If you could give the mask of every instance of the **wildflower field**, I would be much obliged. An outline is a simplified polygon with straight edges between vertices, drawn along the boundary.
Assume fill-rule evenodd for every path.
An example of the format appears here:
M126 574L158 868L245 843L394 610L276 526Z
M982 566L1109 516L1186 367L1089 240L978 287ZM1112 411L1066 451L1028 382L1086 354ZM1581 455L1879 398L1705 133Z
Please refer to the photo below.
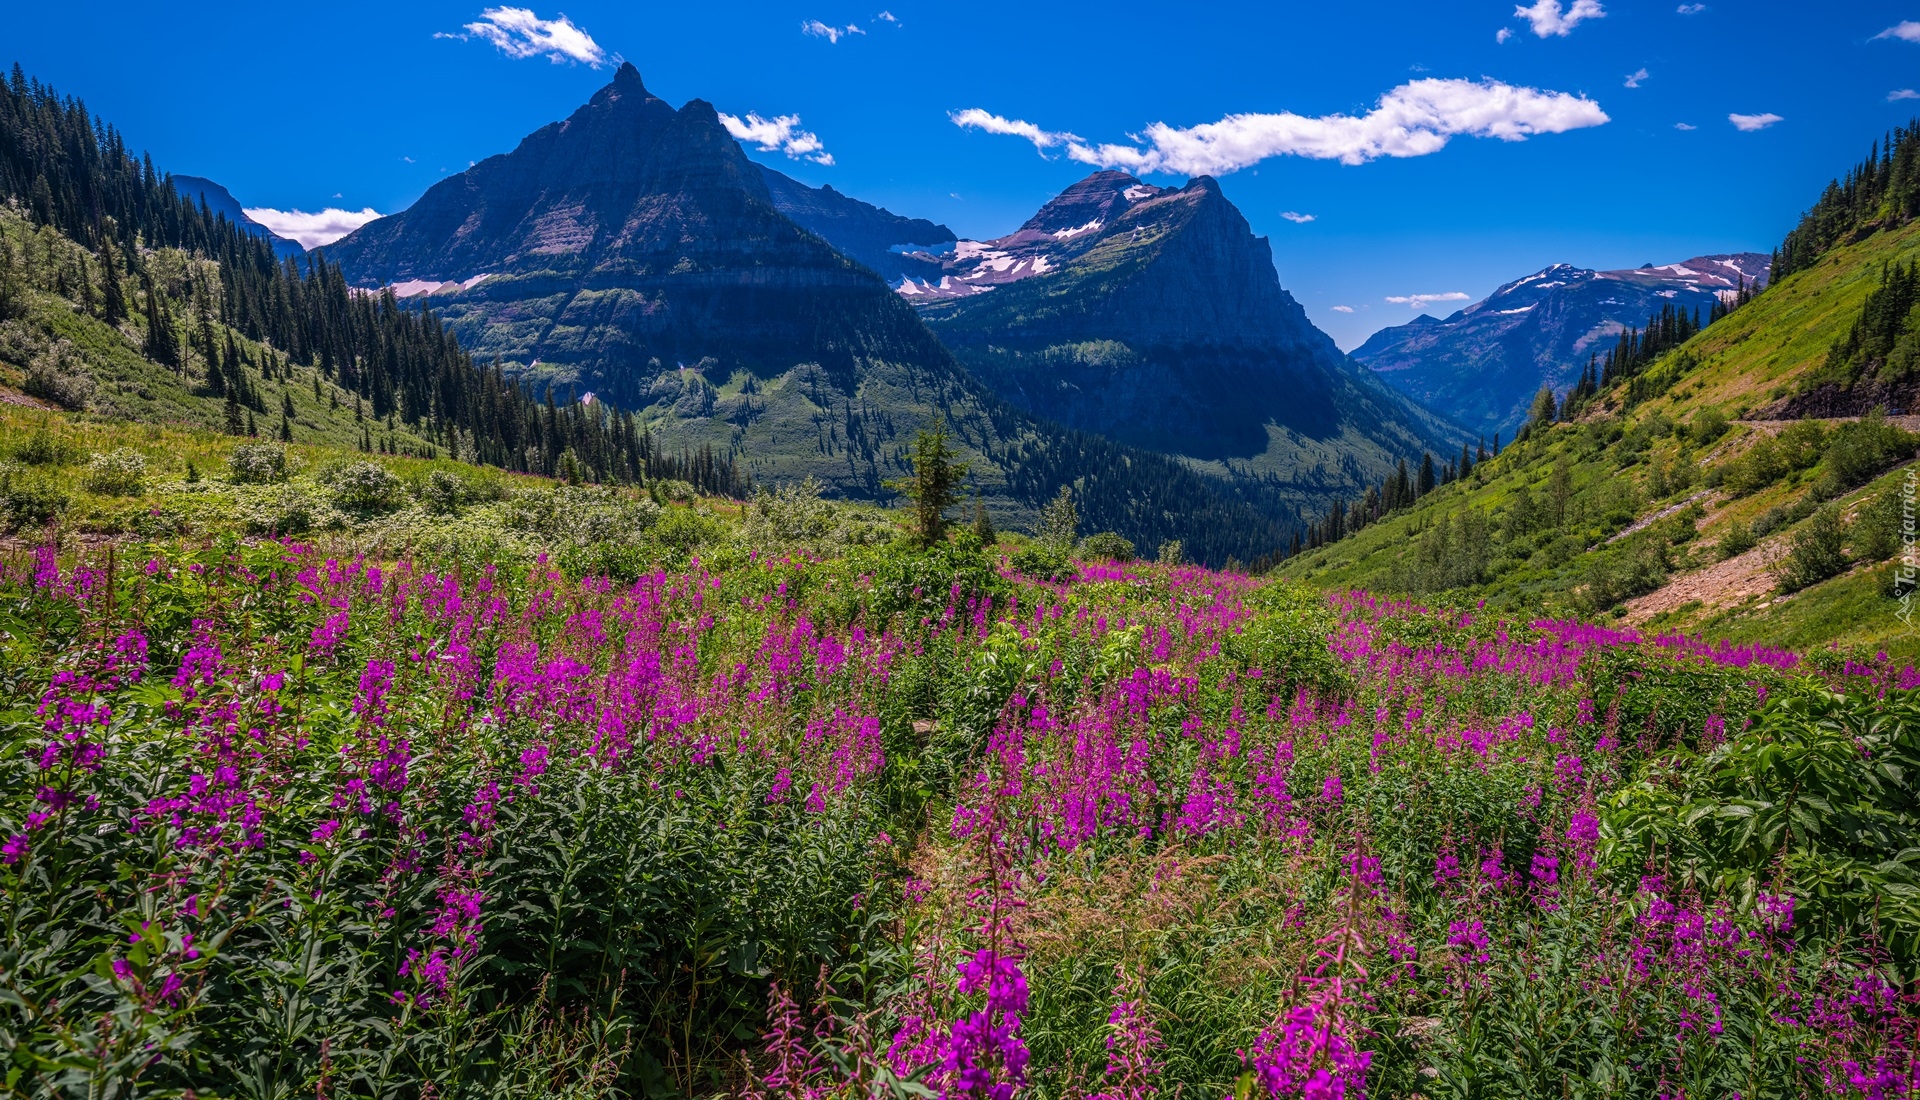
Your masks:
M1892 1097L1920 1091L1910 978L1920 970L1917 674L1865 655L1793 653L1381 602L1174 565L1082 562L1067 580L1032 581L966 536L928 550L857 546L826 560L719 547L612 580L553 567L361 558L290 543L219 540L82 554L15 553L0 580L0 892L0 1062L8 1094L35 1097L822 1096L981 1097Z

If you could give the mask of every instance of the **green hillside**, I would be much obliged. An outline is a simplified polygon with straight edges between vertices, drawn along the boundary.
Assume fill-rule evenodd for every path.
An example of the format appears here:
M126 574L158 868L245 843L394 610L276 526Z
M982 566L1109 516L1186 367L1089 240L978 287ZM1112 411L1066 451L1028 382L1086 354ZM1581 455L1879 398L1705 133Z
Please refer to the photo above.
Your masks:
M1899 467L1912 457L1917 439L1894 424L1873 420L1746 421L1747 416L1808 389L1892 266L1920 258L1920 224L1872 231L1830 250L1628 380L1609 387L1555 422L1536 422L1500 454L1359 531L1289 559L1280 572L1328 587L1353 587L1548 614L1608 615L1626 625L1664 631L1697 631L1806 649L1833 643L1879 647L1907 656L1920 650L1899 613L1892 580L1899 548Z

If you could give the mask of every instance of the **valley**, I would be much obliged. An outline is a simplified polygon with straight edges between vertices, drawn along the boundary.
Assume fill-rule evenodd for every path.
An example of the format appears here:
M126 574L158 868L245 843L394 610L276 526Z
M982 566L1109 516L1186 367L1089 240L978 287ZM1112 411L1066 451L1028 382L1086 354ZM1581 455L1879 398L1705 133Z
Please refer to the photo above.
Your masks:
M1639 113L1664 87L1642 66L1616 95L1623 39L1694 48L1644 10L1545 0L1472 33L1496 65L1603 44L1607 96L1422 74L1358 106L1249 109L1353 93L1306 54L1427 71L1372 44L1400 33L1383 9L1307 42L1214 122L1207 96L1264 13L1158 12L1153 34L1209 71L1101 82L992 81L993 51L917 53L908 26L957 43L982 12L816 13L762 54L750 4L694 35L655 30L709 12L646 11L647 74L564 15L495 7L370 48L367 31L328 42L312 85L246 84L308 142L292 170L206 150L275 147L236 91L186 109L87 60L130 130L16 65L0 96L0 1094L25 1100L1364 1100L1369 1097L1891 1098L1920 1096L1920 557L1920 122L1861 139L1871 152L1765 232L1629 233L1613 207L1717 186L1792 175L1791 155L1653 170L1701 125ZM1591 268L1497 246L1538 229L1537 191L1601 253L1691 259ZM1421 251L1474 219L1501 275L1439 273ZM404 144L331 67L409 82ZM1745 81L1722 138L1768 140L1800 120L1804 99L1765 114ZM1080 53L1132 51L1143 21L1118 8L1070 28ZM258 8L194 30L238 56L258 50L280 12ZM1845 69L1920 42L1920 23L1852 35ZM245 192L297 170L320 212ZM361 205L352 174L405 181L407 202ZM179 175L140 150L149 130L210 175ZM1347 327L1440 302L1462 307L1360 335ZM1402 47L1480 57L1426 24ZM1111 126L1151 92L1170 120ZM1747 14L1680 6L1685 32ZM160 19L115 11L166 47ZM387 164L348 172L318 149Z

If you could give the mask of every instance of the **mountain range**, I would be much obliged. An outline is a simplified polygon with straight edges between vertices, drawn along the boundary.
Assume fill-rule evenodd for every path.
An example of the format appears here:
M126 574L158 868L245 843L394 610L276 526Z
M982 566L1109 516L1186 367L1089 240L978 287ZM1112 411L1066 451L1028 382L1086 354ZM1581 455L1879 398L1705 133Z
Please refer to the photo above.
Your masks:
M764 485L813 477L837 495L874 499L889 495L885 482L910 470L907 450L918 429L942 417L972 470L972 483L1005 519L1024 524L1063 481L1079 484L1088 519L1154 545L1168 536L1207 544L1206 554L1251 556L1275 545L1296 515L1281 508L1254 509L1239 490L1159 455L1126 449L1029 415L1001 400L961 365L879 273L853 255L884 262L894 243L920 245L949 232L928 222L900 218L825 189L812 189L751 163L704 100L675 108L649 93L633 66L623 63L611 82L568 118L534 131L515 148L434 185L408 210L369 223L324 251L354 285L430 305L475 357L497 360L532 386L560 395L589 391L641 416L660 444L736 458Z
M1503 285L1486 298L1441 320L1425 314L1406 324L1379 330L1351 354L1396 388L1437 413L1482 434L1510 433L1525 421L1533 397L1544 384L1561 393L1573 386L1592 355L1603 355L1624 329L1641 327L1667 303L1708 317L1717 300L1766 283L1770 257L1757 252L1696 257L1682 262L1603 272L1560 263Z
M1179 188L1151 186L1123 172L1096 172L1063 191L1013 233L989 242L960 241L942 260L940 278L904 279L897 288L968 368L1005 400L1047 419L1188 459L1236 476L1273 479L1301 497L1379 477L1403 457L1458 446L1458 432L1377 381L1340 352L1280 284L1268 241L1256 235L1213 178L1200 175Z

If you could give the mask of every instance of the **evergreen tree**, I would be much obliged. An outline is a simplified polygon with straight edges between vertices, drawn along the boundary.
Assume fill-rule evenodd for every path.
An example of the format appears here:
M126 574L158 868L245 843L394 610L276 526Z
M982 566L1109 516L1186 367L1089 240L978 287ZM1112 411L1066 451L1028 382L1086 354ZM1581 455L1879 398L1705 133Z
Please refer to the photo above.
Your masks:
M913 475L909 478L891 480L886 483L887 488L912 500L914 508L914 538L919 546L928 547L945 540L946 532L944 510L958 501L958 488L966 473L966 465L954 461L958 453L950 446L944 418L936 418L934 424L918 433L912 452Z
M1428 453L1423 453L1416 490L1416 496L1424 496L1435 488L1436 482L1436 473L1432 455Z
M145 282L146 309L148 324L143 353L148 359L177 369L181 364L178 345L171 318L167 308L165 296L159 294L150 279Z
M976 493L972 523L973 533L983 546L992 548L997 542L998 536L980 496Z
M110 233L102 237L99 250L102 286L101 303L101 319L110 326L117 326L127 318L127 304L121 277L121 262Z
M1556 417L1557 401L1551 388L1544 385L1536 395L1529 414L1529 425L1542 427L1552 424Z

